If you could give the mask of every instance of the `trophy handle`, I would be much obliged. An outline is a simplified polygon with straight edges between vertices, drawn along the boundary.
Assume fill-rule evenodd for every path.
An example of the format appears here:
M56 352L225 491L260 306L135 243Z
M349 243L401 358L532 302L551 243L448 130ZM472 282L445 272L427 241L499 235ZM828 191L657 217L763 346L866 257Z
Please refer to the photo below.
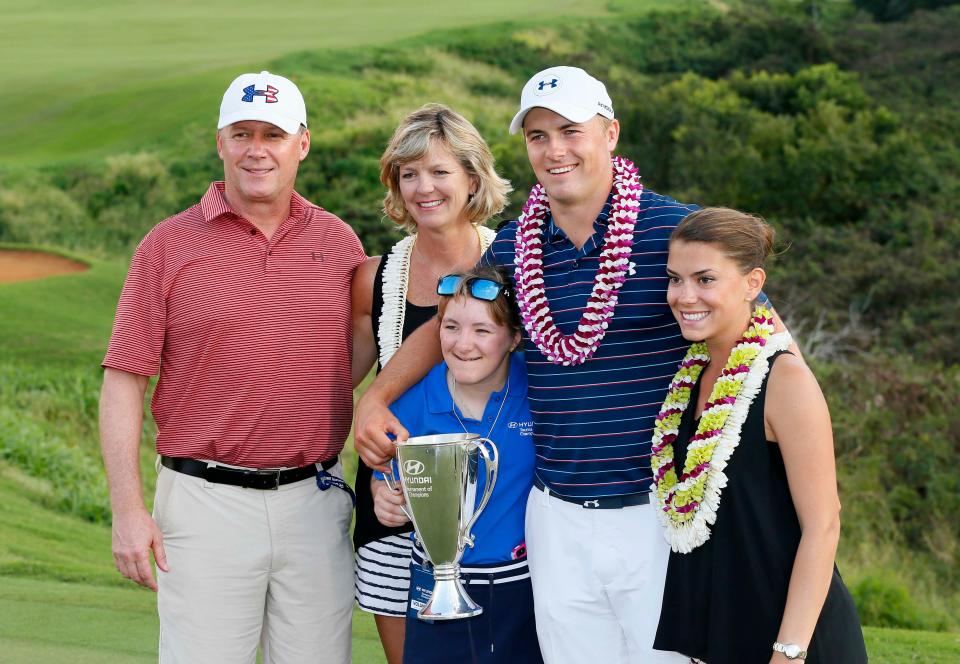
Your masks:
M487 438L479 438L471 442L477 446L479 454L485 459L484 467L486 472L484 493L480 502L468 523L463 528L461 537L465 546L474 546L474 540L470 530L489 501L495 486L498 474L499 456L498 450L493 441Z
M389 475L384 473L384 478L388 486L392 491L401 493L401 495L404 495L399 485L397 485L392 472ZM405 504L400 506L402 511L413 524L413 516Z

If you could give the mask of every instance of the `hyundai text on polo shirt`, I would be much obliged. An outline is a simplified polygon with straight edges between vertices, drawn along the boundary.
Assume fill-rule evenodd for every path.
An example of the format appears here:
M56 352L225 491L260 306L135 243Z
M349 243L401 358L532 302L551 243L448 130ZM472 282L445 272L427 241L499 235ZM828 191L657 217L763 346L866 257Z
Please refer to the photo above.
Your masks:
M103 366L149 377L163 371L150 404L158 427L157 450L161 455L215 460L232 465L261 468L303 465L333 457L341 451L352 419L350 285L354 270L365 257L357 235L337 217L294 193L288 216L269 240L247 221L235 214L223 196L223 182L213 183L198 204L158 224L138 246L119 302L113 333Z
M531 439L531 420L527 403L527 385L523 356L515 352L510 359L508 383L499 391L492 394L487 403L481 420L472 420L457 414L446 380L447 366L443 362L434 367L427 376L407 391L391 406L391 410L412 436L463 432L461 421L468 431L492 439L497 446L499 455L498 475L490 500L471 530L475 537L475 546L466 549L461 562L465 565L479 565L509 561L514 558L516 548L524 542L524 522L526 503L533 481L534 457ZM485 477L481 474L476 493L478 502L483 493ZM383 473L375 472L376 479L383 479Z
M528 394L533 422L537 477L554 493L585 500L650 491L652 478L649 462L653 424L669 384L688 346L666 302L668 238L678 223L698 207L681 204L668 197L644 190L634 231L630 268L606 335L593 357L582 365L562 366L551 363L530 340L524 329L524 350L529 383ZM545 289L554 320L562 334L573 334L593 286L610 208L609 199L594 224L594 235L578 250L562 230L551 221L545 226L543 252ZM516 221L505 224L481 262L502 265L513 278Z

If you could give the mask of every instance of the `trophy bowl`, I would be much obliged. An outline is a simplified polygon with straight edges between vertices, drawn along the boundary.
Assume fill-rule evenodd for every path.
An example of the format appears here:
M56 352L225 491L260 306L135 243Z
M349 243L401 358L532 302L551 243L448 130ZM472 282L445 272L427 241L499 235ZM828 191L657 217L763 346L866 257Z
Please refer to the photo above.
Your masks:
M418 613L418 618L428 621L460 619L478 615L484 610L469 597L461 582L459 563L466 548L475 544L470 530L485 507L495 486L498 467L498 450L493 442L476 434L460 433L413 437L398 445L396 462L400 483L406 502L404 510L413 523L417 538L433 567L434 585L430 599ZM481 499L477 502L477 492L480 481L480 457L484 460L484 484ZM393 489L394 485L388 475L386 479Z

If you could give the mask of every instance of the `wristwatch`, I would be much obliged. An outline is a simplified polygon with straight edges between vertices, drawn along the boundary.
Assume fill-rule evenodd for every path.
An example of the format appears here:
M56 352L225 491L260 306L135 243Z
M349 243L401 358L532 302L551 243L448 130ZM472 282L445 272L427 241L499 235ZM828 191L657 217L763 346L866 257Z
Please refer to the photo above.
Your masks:
M807 651L801 649L798 645L791 643L783 644L779 642L774 642L772 647L773 651L781 653L789 660L805 660L807 656Z

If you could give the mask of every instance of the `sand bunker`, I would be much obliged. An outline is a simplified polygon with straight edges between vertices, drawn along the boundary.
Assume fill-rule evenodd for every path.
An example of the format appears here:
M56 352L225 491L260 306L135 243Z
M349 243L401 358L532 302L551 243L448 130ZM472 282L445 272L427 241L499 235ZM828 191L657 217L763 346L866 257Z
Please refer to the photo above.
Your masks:
M43 252L0 249L0 283L8 283L38 279L46 277L79 272L87 270L89 266L83 263L63 257Z

